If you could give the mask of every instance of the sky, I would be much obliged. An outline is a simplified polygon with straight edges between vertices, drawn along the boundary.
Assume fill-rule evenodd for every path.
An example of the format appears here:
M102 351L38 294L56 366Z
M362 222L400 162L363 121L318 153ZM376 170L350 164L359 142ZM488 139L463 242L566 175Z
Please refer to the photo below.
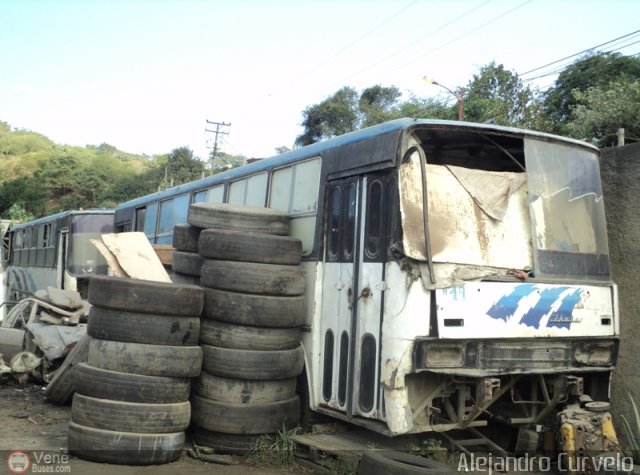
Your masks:
M17 129L26 129L43 134L58 143L81 146L107 143L127 152L150 155L168 153L177 147L188 146L198 158L206 159L213 144L215 126L207 121L231 124L220 128L219 149L228 153L256 157L274 156L276 147L291 147L302 130L303 111L347 85L360 91L375 84L398 87L406 100L410 95L455 101L443 88L425 83L425 75L452 89L465 86L482 67L493 61L520 75L527 84L544 89L552 84L559 70L579 58L571 55L590 49L636 55L640 53L640 0L105 0L0 0L0 120Z

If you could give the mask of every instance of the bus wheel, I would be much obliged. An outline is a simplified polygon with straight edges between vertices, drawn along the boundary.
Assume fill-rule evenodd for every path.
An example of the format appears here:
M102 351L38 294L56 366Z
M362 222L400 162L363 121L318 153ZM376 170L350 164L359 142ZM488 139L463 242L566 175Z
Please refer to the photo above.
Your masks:
M430 473L442 475L456 473L453 469L446 465L424 457L396 451L364 452L358 466L357 474L368 475L386 475L392 473L396 475L416 475Z

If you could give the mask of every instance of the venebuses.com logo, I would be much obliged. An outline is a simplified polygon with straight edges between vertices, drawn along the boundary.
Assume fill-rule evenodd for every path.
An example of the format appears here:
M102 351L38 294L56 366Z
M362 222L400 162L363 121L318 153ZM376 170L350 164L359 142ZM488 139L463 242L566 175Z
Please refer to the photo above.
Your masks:
M8 468L12 473L19 474L23 474L27 472L31 466L31 462L28 454L22 451L14 451L8 454L7 460L7 464Z
M69 461L69 455L57 453L52 451L30 451L30 454L21 450L17 450L8 453L6 460L6 464L9 472L13 474L38 473L71 473L71 468Z

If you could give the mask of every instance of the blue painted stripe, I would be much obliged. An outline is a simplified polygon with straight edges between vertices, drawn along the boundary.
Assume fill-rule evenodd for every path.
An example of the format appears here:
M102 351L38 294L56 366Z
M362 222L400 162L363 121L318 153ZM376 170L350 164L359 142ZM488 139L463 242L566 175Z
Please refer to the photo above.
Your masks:
M500 298L497 303L492 306L486 314L495 319L500 319L506 322L508 318L513 316L522 299L530 294L534 289L534 284L522 284L515 287L513 291L509 294Z

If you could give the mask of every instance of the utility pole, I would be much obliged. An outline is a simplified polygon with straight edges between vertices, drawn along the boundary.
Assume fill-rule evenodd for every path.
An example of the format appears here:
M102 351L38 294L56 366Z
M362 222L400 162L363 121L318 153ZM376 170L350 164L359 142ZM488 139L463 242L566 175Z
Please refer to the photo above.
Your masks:
M210 170L213 171L219 148L219 139L220 135L228 135L230 132L221 130L222 128L231 126L231 123L228 123L211 121L207 119L205 123L215 126L215 130L211 130L205 127L205 132L215 133L214 142L211 153L210 158Z

